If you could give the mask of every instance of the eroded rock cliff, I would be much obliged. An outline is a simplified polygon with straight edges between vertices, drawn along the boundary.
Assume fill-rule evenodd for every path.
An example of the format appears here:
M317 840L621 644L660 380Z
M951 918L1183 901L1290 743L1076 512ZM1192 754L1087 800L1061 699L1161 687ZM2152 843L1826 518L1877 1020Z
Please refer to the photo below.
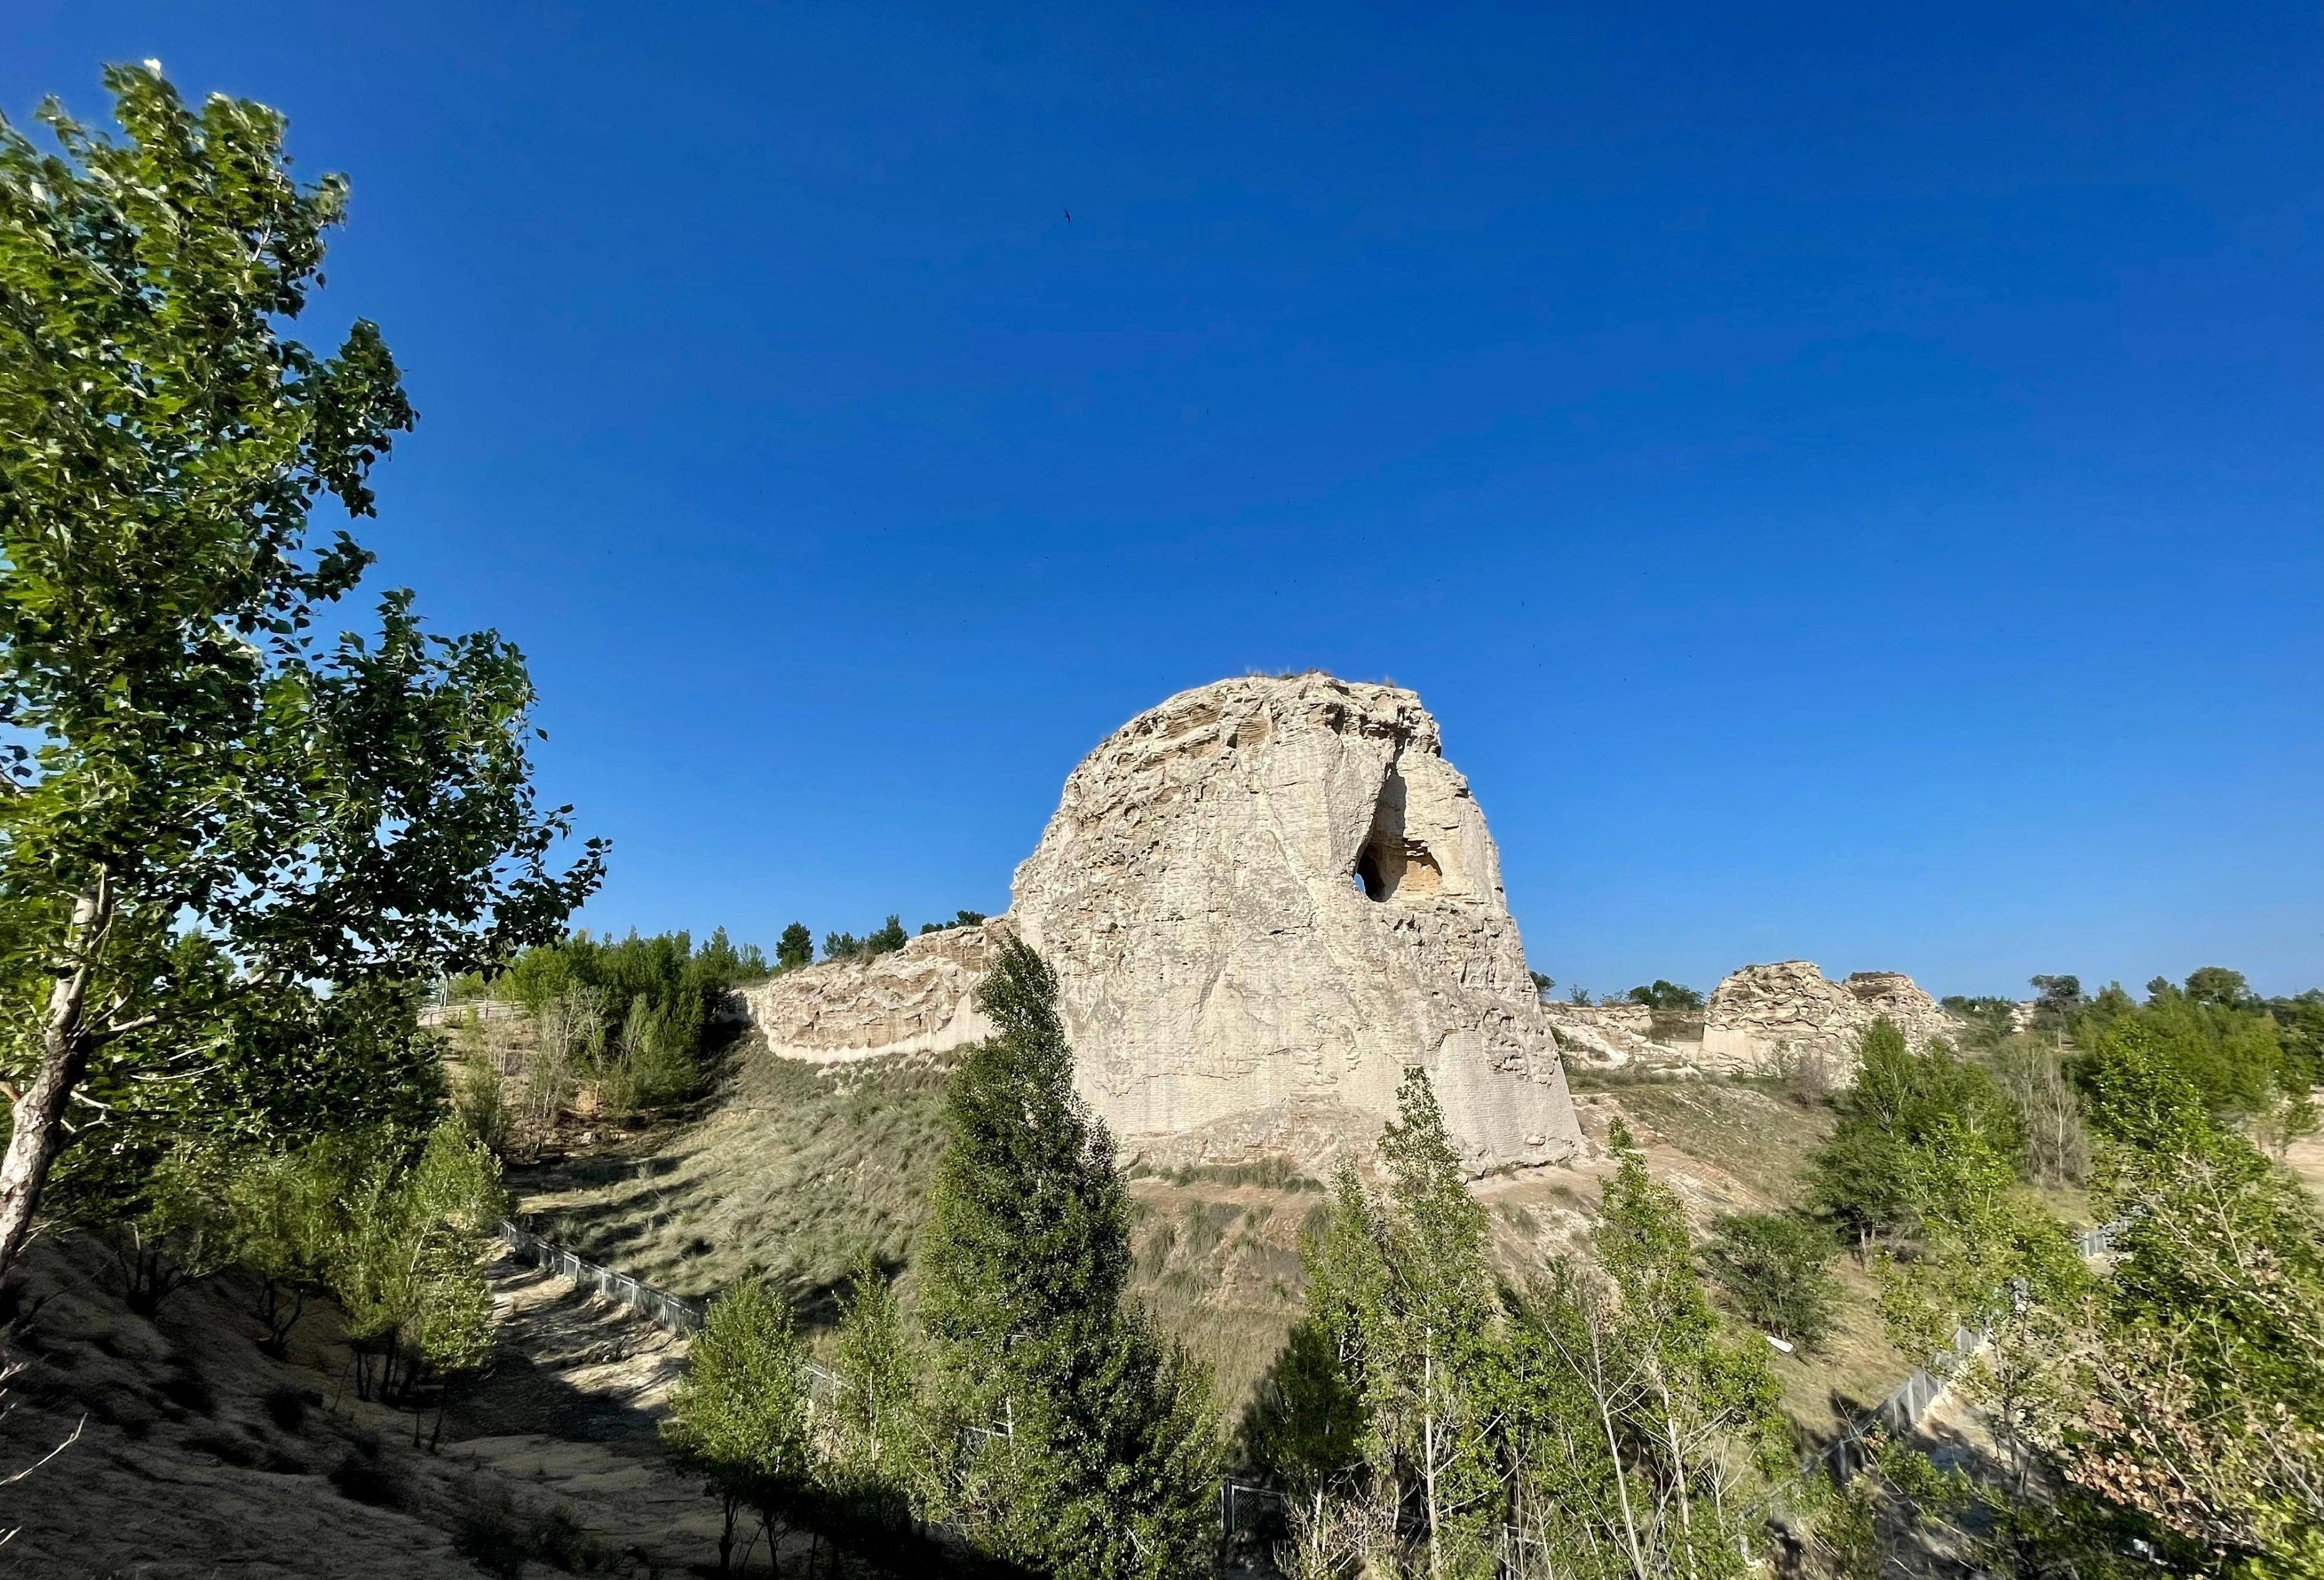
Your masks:
M1284 1154L1312 1165L1376 1139L1406 1067L1426 1068L1471 1168L1554 1161L1582 1144L1552 1031L1536 996L1500 883L1498 854L1467 782L1443 757L1437 725L1411 691L1313 675L1226 680L1177 695L1117 730L1074 771L1039 844L1016 873L1010 914L981 927L927 936L879 960L813 967L751 991L747 1006L776 1051L816 1059L960 1045L987 1031L968 1001L996 929L1015 928L1056 970L1082 1090L1131 1156L1174 1165Z
M1885 1018L1899 1028L1915 1049L1934 1039L1955 1039L1960 1027L1941 1006L1904 975L1893 972L1858 972L1839 984L1827 979L1812 962L1795 960L1744 966L1720 982L1706 1006L1702 1058L1707 1067L1747 1071L1771 1070L1800 1059L1821 1060L1839 1079L1854 1068L1858 1037L1877 1020Z

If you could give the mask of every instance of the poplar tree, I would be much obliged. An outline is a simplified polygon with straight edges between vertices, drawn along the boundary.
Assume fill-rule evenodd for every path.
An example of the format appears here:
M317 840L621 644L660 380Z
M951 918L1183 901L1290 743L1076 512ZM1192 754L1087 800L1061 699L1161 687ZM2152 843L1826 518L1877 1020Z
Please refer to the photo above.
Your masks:
M724 1519L719 1547L719 1570L727 1573L740 1513L747 1510L758 1516L773 1559L778 1523L806 1491L812 1470L807 1347L787 1307L757 1280L742 1282L711 1304L703 1327L689 1344L687 1375L673 1391L663 1435L684 1465L704 1475L709 1492L720 1498Z
M866 1257L854 1268L831 1352L832 1389L828 1455L834 1488L850 1518L860 1526L894 1529L907 1522L922 1469L924 1440L920 1390L920 1359L893 1286Z
M300 983L416 980L466 969L549 936L600 878L597 846L563 874L546 864L565 818L535 806L525 745L533 692L520 653L492 633L447 640L425 633L404 590L381 598L376 634L327 634L374 557L342 530L311 542L309 513L327 494L353 519L373 513L369 470L415 419L383 335L358 318L335 353L320 354L283 333L319 277L324 233L344 217L346 181L294 182L282 152L284 118L264 106L217 95L190 111L152 63L105 71L125 141L116 142L43 105L54 153L0 120L0 1069L14 1112L0 1180L0 1281L14 1272L78 1090L117 1058L189 1064L232 1048L236 1006ZM208 937L227 969L213 970L179 947L190 928Z
M1333 1336L1351 1391L1360 1401L1364 1422L1361 1442L1374 1519L1342 1523L1372 1534L1408 1524L1418 1529L1418 1566L1431 1577L1489 1572L1500 1505L1489 1427L1496 1312L1486 1221L1471 1195L1425 1072L1408 1071L1398 1092L1398 1117L1383 1133L1379 1154L1390 1181L1377 1198L1346 1169L1336 1182L1333 1213L1324 1234L1309 1247L1310 1319Z
M993 1556L1072 1579L1176 1575L1201 1569L1213 1541L1220 1448L1205 1374L1124 1295L1131 1265L1129 1197L1109 1134L1073 1091L1073 1054L1056 1011L1056 978L1031 947L1005 939L977 999L997 1034L972 1052L954 1078L946 1106L947 1150L938 1168L923 1243L921 1317L935 1352L948 1431L943 1509Z

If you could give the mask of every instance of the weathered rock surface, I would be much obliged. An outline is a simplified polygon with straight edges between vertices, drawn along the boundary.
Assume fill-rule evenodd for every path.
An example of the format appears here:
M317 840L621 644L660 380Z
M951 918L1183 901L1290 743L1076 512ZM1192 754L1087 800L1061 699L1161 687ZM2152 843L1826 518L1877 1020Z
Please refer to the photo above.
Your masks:
M1563 1001L1545 1001L1542 1006L1564 1056L1611 1067L1692 1064L1696 1049L1692 1041L1676 1045L1656 1039L1653 1011L1646 1005L1627 1002L1581 1005Z
M1885 1018L1898 1027L1915 1049L1932 1039L1955 1039L1960 1029L1951 1015L1904 975L1893 972L1858 972L1840 983L1831 982L1812 962L1795 960L1745 966L1721 981L1706 1005L1702 1058L1708 1068L1750 1071L1772 1069L1799 1059L1821 1060L1840 1076L1855 1067L1858 1038L1877 1020Z
M1464 779L1443 760L1436 723L1410 691L1313 676L1227 680L1177 695L1115 732L1074 771L1039 845L1016 873L1010 915L977 928L926 936L876 961L813 967L751 991L748 1009L776 1051L820 1059L957 1046L988 1032L967 1002L998 929L1015 928L1056 970L1081 1090L1132 1156L1175 1165L1285 1154L1311 1164L1375 1141L1406 1067L1425 1067L1471 1169L1547 1162L1578 1150L1582 1141L1550 1027L1534 992L1483 818Z
M892 1053L942 1051L984 1039L992 1027L973 1003L974 988L989 967L999 924L991 922L919 935L899 950L862 960L835 961L789 973L742 991L742 1007L774 1054L818 1062L834 1062Z

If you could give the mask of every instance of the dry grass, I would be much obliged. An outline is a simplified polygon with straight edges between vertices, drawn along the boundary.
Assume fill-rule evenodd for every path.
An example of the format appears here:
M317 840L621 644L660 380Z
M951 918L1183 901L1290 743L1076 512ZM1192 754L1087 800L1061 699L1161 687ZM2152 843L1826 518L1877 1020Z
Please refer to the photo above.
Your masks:
M773 1276L812 1322L831 1316L831 1295L861 1253L899 1270L910 1299L909 1258L942 1141L943 1094L959 1056L899 1056L823 1067L770 1057L752 1039L738 1048L721 1098L694 1123L624 1141L596 1155L521 1173L515 1182L543 1232L596 1259L684 1294L706 1295L752 1271ZM1133 1177L1135 1293L1215 1372L1218 1399L1231 1420L1248 1401L1305 1298L1298 1238L1324 1208L1314 1181L1286 1161ZM1832 1113L1745 1084L1695 1077L1633 1080L1580 1098L1586 1129L1601 1141L1617 1116L1632 1126L1655 1173L1679 1189L1701 1231L1723 1212L1776 1208L1799 1202L1806 1160L1830 1132ZM1869 1277L1843 1259L1841 1326L1818 1354L1773 1357L1789 1413L1804 1438L1829 1438L1845 1411L1879 1400L1914 1364L1882 1338ZM1586 1244L1605 1166L1533 1169L1480 1183L1500 1273L1517 1282Z
M706 1297L752 1273L772 1279L811 1318L828 1315L831 1297L858 1258L868 1256L889 1270L906 1266L941 1147L943 1096L957 1058L915 1054L824 1067L769 1057L752 1038L737 1049L724 1097L695 1123L628 1140L593 1155L512 1175L522 1211L536 1217L539 1231L598 1261L678 1293Z

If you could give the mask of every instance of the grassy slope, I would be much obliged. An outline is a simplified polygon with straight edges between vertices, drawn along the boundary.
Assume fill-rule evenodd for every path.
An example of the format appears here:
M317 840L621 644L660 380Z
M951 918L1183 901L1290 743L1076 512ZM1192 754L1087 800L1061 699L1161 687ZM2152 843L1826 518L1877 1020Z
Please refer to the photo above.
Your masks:
M823 1067L774 1058L749 1040L737 1049L722 1097L695 1122L620 1141L605 1151L512 1177L540 1230L595 1259L683 1294L706 1295L754 1270L773 1276L813 1320L829 1316L831 1294L859 1254L905 1270L942 1141L941 1108L952 1056L903 1056ZM1305 1295L1297 1237L1323 1204L1312 1181L1226 1170L1133 1179L1138 1293L1216 1370L1222 1401L1239 1409L1275 1354ZM1587 1130L1602 1141L1618 1116L1631 1125L1657 1175L1676 1186L1702 1228L1721 1212L1776 1206L1798 1198L1800 1172L1832 1123L1829 1109L1803 1107L1748 1086L1696 1080L1634 1083L1577 1096ZM1841 1409L1875 1401L1912 1366L1880 1337L1868 1278L1844 1260L1839 1269L1849 1296L1844 1327L1821 1355L1775 1358L1791 1414L1805 1435L1829 1436ZM1480 1186L1504 1272L1519 1280L1581 1243L1595 1208L1603 1160L1484 1181Z

